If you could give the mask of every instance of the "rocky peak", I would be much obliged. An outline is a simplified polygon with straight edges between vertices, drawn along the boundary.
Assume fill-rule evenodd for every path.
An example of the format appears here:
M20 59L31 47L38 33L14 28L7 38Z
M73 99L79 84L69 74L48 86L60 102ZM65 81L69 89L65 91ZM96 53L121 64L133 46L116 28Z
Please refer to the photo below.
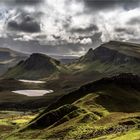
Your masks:
M88 56L89 56L93 55L94 51L91 47L86 54Z
M94 50L91 48L90 48L87 53L83 56L81 57L79 61L81 62L81 61L85 62L88 61L92 61L94 58Z
M35 53L31 55L27 60L22 63L22 64L24 67L25 68L29 70L33 69L34 70L44 69L51 70L56 68L56 66L60 64L60 62L44 54Z

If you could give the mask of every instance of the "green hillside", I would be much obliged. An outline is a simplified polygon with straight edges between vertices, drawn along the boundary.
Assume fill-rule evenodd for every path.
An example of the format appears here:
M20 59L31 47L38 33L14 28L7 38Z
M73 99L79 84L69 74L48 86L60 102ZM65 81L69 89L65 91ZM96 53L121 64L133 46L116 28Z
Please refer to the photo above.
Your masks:
M8 136L7 139L13 139L11 138L18 139L53 139L57 138L66 140L69 139L109 139L118 140L120 139L125 140L131 138L131 140L138 139L140 134L139 127L140 129L140 90L139 86L140 82L140 77L135 75L129 74L123 74L109 78L104 78L100 80L83 86L79 89L64 96L60 99L48 107L34 119L30 123Z
M6 133L1 137L8 140L15 139L53 139L57 138L66 140L69 139L108 139L118 140L120 139L125 140L131 138L130 140L138 139L140 134L140 88L140 66L139 49L139 45L136 44L111 41L100 46L94 50L90 49L86 54L70 64L65 65L52 58L42 54L32 54L29 58L24 61L22 61L17 65L9 70L2 78L11 78L0 81L1 91L1 101L0 108L18 110L39 111L39 115L33 119L27 119L25 124L20 127L16 128L17 125L11 130L9 134ZM12 89L50 89L54 90L54 93L39 97L30 97L10 94ZM17 79L40 79L47 82L41 85L37 84L35 87L33 84L21 83ZM7 94L9 98L8 102L4 102L7 100ZM3 129L2 125L1 129Z

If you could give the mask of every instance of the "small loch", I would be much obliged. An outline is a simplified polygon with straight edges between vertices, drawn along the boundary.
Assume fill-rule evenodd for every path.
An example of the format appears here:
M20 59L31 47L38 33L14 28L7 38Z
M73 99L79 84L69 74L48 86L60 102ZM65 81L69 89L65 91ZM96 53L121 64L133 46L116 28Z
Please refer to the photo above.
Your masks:
M25 83L29 83L42 84L47 82L45 81L41 81L31 80L27 80L21 79L18 81Z
M42 96L46 94L52 93L55 91L51 90L17 90L15 91L11 91L14 93L28 96L33 97L38 96Z

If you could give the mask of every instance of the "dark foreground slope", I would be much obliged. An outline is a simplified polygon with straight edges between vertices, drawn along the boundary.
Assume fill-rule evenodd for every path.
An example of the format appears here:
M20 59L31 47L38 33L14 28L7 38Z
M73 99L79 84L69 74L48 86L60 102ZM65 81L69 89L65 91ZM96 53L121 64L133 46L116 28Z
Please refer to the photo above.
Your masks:
M9 139L14 138L21 139L27 138L31 139L35 138L42 139L56 138L65 139L96 139L94 138L112 139L118 140L120 139L125 140L131 137L131 140L139 138L140 133L139 129L140 125L140 77L132 74L122 74L120 75L109 78L104 78L100 80L83 86L79 89L69 94L64 96L60 99L48 107L38 116L23 128L10 136L9 135Z

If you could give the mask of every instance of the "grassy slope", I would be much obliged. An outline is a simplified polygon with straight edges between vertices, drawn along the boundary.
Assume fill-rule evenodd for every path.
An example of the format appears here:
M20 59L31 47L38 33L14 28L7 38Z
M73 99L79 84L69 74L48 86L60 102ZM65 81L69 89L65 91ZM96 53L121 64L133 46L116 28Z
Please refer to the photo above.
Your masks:
M128 87L123 87L117 86L113 84L103 85L91 92L89 84L89 90L84 90L84 87L80 90L74 93L67 95L54 104L43 113L40 115L27 126L21 131L12 135L7 139L18 138L16 139L25 138L29 138L36 139L34 138L47 139L51 138L70 139L93 139L98 138L112 139L116 140L120 138L120 139L124 140L129 137L132 139L139 138L140 132L139 133L140 117L140 93L139 89L135 89ZM71 106L76 109L72 110L62 112L66 107L65 102ZM53 117L58 119L49 124L49 119ZM61 114L57 118L58 112Z
M103 46L113 50L117 50L117 51L126 55L138 58L140 58L140 44L138 44L127 42L112 41L111 41L108 43L103 44Z
M11 131L15 131L14 130L19 128L27 124L31 119L35 118L37 114L30 112L25 112L27 113L23 112L9 111L0 111L0 139L1 139L6 135L8 135Z

